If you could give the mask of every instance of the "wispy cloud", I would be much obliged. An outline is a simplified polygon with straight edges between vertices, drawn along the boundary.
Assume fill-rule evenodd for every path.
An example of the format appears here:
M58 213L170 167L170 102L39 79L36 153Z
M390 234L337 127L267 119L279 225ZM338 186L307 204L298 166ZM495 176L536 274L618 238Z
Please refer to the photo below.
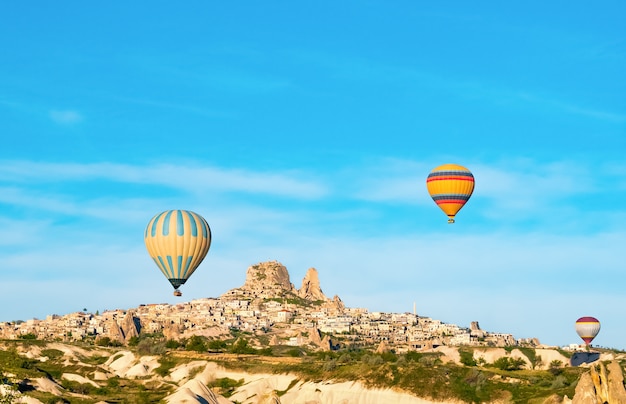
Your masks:
M583 164L564 161L546 162L538 162L531 160L517 159L493 163L473 162L465 163L475 176L476 182L475 194L487 199L497 201L504 201L520 206L530 204L534 206L545 199L564 198L573 195L595 191L594 174L598 174L598 167L591 167ZM424 197L427 193L425 182L428 173L440 163L434 163L394 160L382 160L361 170L357 184L360 188L357 193L358 197L370 200L417 204L423 203Z
M322 197L328 192L324 185L306 173L293 172L261 172L242 169L226 169L208 166L194 166L166 164L143 166L109 163L92 163L88 164L72 163L50 163L26 161L0 161L0 179L14 183L21 182L37 183L106 180L121 183L159 185L194 193L205 193L210 191L255 193L302 199L313 199Z
M83 117L78 111L74 110L51 110L49 113L49 117L55 122L59 124L68 125L80 123L83 119Z

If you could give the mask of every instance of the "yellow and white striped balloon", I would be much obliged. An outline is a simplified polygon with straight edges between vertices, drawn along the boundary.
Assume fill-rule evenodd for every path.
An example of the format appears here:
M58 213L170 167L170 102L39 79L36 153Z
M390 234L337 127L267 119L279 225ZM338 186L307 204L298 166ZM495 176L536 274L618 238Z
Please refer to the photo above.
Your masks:
M187 210L169 210L158 214L151 219L146 228L144 236L144 241L149 254L159 268L175 289L174 295L180 296L181 294L178 290L179 286L185 283L204 259L210 247L211 241L211 230L206 220L198 214Z

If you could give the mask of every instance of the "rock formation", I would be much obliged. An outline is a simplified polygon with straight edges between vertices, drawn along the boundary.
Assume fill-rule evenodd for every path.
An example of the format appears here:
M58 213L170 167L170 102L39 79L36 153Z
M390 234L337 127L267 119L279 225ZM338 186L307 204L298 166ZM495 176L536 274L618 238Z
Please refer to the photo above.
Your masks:
M344 311L346 307L339 297L335 295L332 299L328 298L321 289L318 272L315 268L309 268L302 282L302 286L298 291L291 282L289 274L286 267L276 260L259 263L251 266L247 270L245 283L241 287L230 290L220 297L225 299L234 298L246 298L261 299L282 298L297 297L314 302L322 302L322 307L330 310L329 315L335 315Z
M287 293L291 293L295 295L297 291L291 282L286 267L277 261L269 261L250 266L247 270L245 283L239 288L233 289L223 295L223 298L235 297L240 295L249 296L256 298L267 298L282 297Z
M329 301L330 299L324 295L321 289L317 270L314 268L309 268L302 282L302 286L298 291L298 295L302 298L309 300L316 300Z
M169 324L165 326L162 330L164 337L169 340L178 340L181 338L182 332L182 328L180 325L176 324Z
M485 333L484 331L480 329L479 322L477 321L472 321L470 324L470 335L474 337L481 338L485 337Z
M389 347L386 341L384 340L382 340L379 344L375 352L375 353L379 354L386 353L390 351Z
M592 365L589 372L584 373L581 377L576 387L572 404L602 404L606 403L611 404L617 404L626 403L626 390L624 386L624 380L622 368L617 361L612 361L605 367L603 363L599 363L599 365Z
M136 317L132 311L128 311L124 317L120 326L124 339L127 344L131 337L138 337L141 330L140 320Z
M296 291L290 280L289 274L285 266L276 261L270 261L254 265L248 268L246 276L246 280L242 288L254 290L257 289L275 289L279 291Z
M109 337L111 341L116 341L123 344L125 340L123 332L121 328L118 324L116 320L112 319L106 322L106 328L108 331L105 336Z
M315 327L310 330L309 335L309 342L315 345L315 346L322 347L322 341L320 333L318 328L316 327Z
M332 300L331 305L332 308L338 312L343 312L345 309L345 305L338 295L335 295Z

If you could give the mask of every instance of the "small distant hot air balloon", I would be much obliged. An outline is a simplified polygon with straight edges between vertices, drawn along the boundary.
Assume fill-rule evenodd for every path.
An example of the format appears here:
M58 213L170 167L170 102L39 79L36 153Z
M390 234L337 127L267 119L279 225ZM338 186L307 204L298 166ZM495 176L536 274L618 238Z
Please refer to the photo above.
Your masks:
M159 268L175 289L174 296L182 296L178 288L187 281L205 257L210 247L211 241L211 233L209 225L203 217L196 213L185 210L168 210L154 216L147 225L144 236L144 241L149 254Z
M448 223L455 223L454 217L466 203L472 195L474 188L474 176L468 169L462 166L454 164L445 164L433 169L428 176L426 183L429 194L442 211L449 217Z
M578 319L575 324L575 329L577 333L583 340L588 347L594 338L596 337L600 330L600 323L595 317L586 316Z

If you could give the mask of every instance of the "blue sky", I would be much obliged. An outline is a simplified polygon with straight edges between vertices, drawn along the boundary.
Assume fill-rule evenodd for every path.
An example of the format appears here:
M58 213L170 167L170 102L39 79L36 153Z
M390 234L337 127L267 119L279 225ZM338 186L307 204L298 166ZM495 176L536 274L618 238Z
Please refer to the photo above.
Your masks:
M477 320L484 330L538 338L546 344L562 345L580 342L573 329L576 318L590 314L601 321L602 329L594 344L625 349L626 209L626 29L623 22L626 6L621 2L525 2L520 4L448 2L425 4L407 1L281 2L208 3L114 2L101 6L70 2L0 5L0 205L0 321L44 317L48 314L135 307L141 303L176 302L170 285L147 255L142 239L145 226L153 215L167 209L191 209L206 217L214 240L206 259L183 288L183 300L219 295L243 283L248 266L273 259L285 264L297 288L308 268L317 268L324 293L340 296L347 306L397 312L412 311L414 301L419 314L464 326ZM474 172L477 187L452 226L426 193L425 179L432 168L445 163L462 164Z

